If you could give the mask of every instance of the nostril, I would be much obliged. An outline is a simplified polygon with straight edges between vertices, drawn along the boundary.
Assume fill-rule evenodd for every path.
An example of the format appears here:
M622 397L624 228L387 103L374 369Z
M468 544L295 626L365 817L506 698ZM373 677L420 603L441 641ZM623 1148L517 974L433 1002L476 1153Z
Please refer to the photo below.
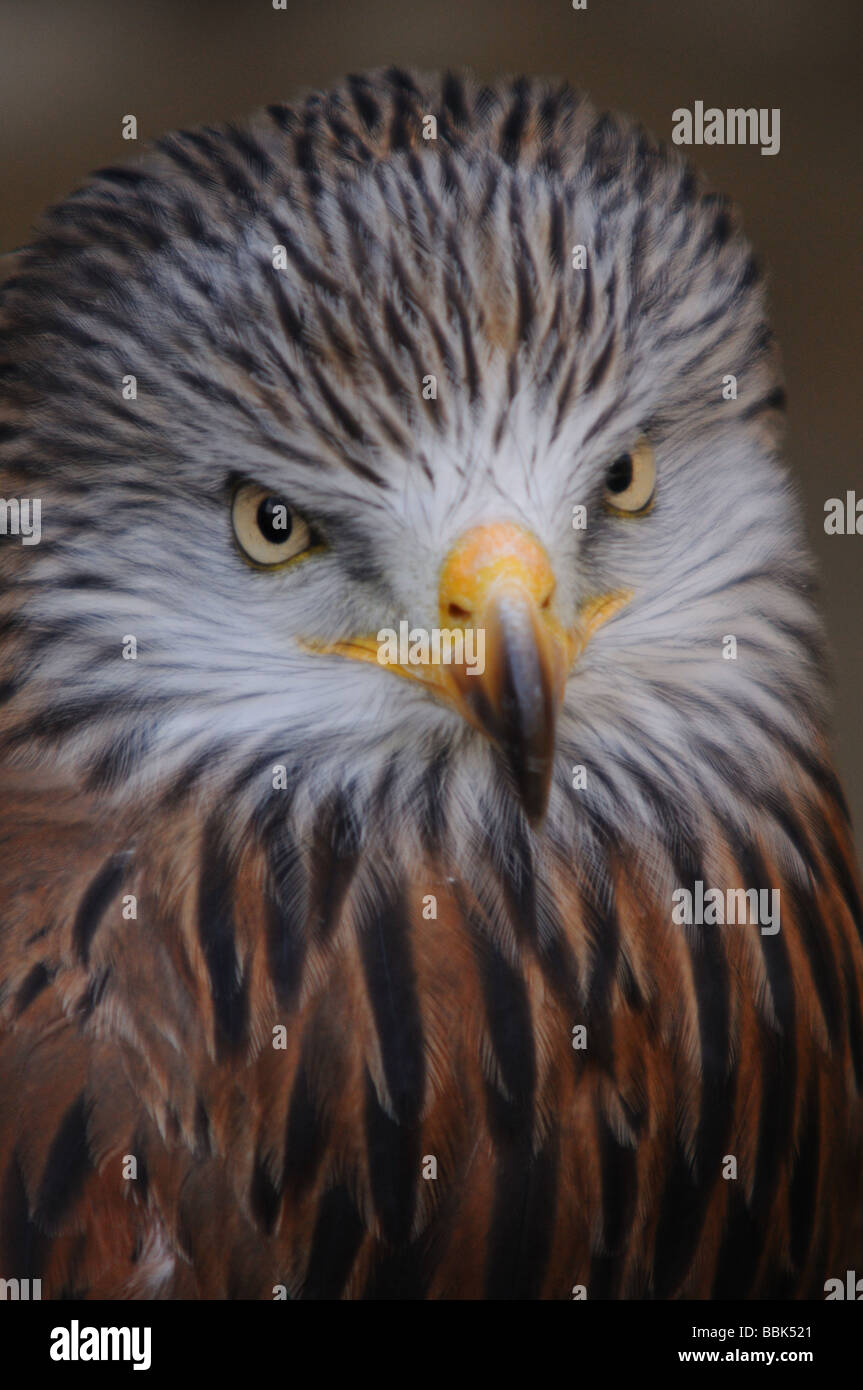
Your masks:
M448 607L448 613L451 618L458 620L469 618L470 614L468 610L455 603L450 603Z

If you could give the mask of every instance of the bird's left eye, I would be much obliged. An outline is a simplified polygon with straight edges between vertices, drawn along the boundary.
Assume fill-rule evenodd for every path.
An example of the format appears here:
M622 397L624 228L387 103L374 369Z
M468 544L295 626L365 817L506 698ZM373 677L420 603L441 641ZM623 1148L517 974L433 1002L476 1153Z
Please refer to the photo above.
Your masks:
M656 484L656 470L653 450L647 439L643 437L628 451L620 455L611 465L606 473L604 501L607 510L618 515L630 515L646 513L652 503Z
M232 523L237 542L245 557L256 565L269 568L282 565L310 549L315 541L308 523L281 497L256 484L243 484L235 491L232 507Z

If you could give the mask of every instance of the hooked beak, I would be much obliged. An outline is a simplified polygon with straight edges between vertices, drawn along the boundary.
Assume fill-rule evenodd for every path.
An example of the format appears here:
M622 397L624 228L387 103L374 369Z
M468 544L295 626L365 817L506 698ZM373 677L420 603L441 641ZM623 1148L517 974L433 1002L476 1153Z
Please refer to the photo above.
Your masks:
M439 584L438 605L441 630L462 635L461 654L472 658L436 664L391 663L388 670L423 683L490 739L500 753L529 822L541 823L547 807L554 759L556 724L567 676L593 633L630 600L631 591L616 591L584 603L572 630L564 627L554 612L555 577L545 549L531 533L514 523L494 523L473 527L456 542L444 561ZM325 646L307 641L308 648L367 661L380 661L380 644L375 638L362 637Z
M499 750L530 823L540 822L547 806L554 756L556 721L567 675L574 657L574 641L553 615L554 576L546 551L532 535L512 523L477 526L460 539L445 560L441 575L439 597L440 623L483 632L484 668L453 665L450 672L455 698L467 718L487 735Z

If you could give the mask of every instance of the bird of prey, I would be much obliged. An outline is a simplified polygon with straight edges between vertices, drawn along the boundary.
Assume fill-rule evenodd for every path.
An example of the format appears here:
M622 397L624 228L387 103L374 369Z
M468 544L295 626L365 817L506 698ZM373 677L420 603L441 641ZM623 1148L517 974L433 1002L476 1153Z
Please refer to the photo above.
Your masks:
M827 747L825 656L801 514L781 457L783 391L759 271L732 205L708 190L678 152L560 83L376 70L240 123L167 135L134 163L103 169L41 220L0 296L0 453L4 509L0 734L0 1276L41 1279L43 1297L201 1299L621 1299L815 1297L861 1259L863 984L861 912L847 813Z

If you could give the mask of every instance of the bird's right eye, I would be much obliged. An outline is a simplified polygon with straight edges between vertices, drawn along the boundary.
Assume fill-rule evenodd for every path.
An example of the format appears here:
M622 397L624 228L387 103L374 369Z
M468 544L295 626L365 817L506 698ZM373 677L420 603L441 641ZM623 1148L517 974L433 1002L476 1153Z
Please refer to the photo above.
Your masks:
M269 569L283 566L311 549L316 542L311 527L285 499L256 484L243 484L235 492L232 505L232 524L237 543L245 558L256 566Z

